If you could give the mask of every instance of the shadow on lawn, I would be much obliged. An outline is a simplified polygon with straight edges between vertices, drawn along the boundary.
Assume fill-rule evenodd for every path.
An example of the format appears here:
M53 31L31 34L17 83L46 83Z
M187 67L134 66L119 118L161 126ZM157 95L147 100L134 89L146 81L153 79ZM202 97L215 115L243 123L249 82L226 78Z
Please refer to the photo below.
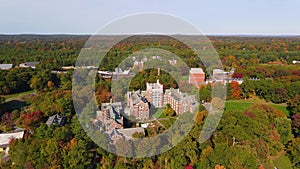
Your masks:
M26 106L27 104L27 102L18 100L13 100L0 104L0 113L2 113L12 111L16 109L20 109Z

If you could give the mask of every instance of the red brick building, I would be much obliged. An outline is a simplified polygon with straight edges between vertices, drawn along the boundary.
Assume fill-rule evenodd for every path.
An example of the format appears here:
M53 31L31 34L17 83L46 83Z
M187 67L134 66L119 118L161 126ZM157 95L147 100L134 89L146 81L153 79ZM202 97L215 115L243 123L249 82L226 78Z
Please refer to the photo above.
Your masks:
M170 88L172 89L168 89L165 91L164 100L164 104L170 104L172 109L177 113L175 114L182 114L188 112L192 112L192 113L197 109L199 105L198 103L195 95L188 95L187 93L183 93L178 89L174 89Z
M191 68L191 70L189 72L189 84L191 84L197 87L199 87L204 84L205 84L205 75L204 71L200 68Z

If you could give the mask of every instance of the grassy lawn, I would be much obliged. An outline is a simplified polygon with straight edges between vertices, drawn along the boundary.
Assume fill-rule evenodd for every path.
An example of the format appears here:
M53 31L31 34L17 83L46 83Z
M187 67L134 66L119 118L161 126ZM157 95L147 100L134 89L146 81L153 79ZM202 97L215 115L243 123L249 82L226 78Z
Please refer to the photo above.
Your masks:
M286 106L282 105L270 104L270 106L285 113L287 116L289 113L289 112L286 108Z
M165 109L162 108L160 109L158 109L153 116L153 117L158 118L163 118L161 117L163 114L163 110Z
M277 167L279 169L292 169L292 165L288 157L284 156L281 156L281 157L275 160L274 161L274 167Z
M242 112L244 111L252 105L254 103L251 103L243 101L230 100L225 102L225 106L226 110L242 111Z
M24 92L8 95L4 96L4 97L6 100L10 100L17 97L24 95L26 95L34 93L34 91L32 90Z
M167 120L159 120L159 122L163 124L166 128L170 128L176 120L175 118L171 118Z
M266 104L274 108L283 112L288 115L289 114L288 110L287 110L285 105L281 104L276 104L265 102L256 101L248 100L228 100L230 101L226 101L225 106L226 110L232 110L239 111L243 112L244 111L252 105L252 104L257 103L261 103Z

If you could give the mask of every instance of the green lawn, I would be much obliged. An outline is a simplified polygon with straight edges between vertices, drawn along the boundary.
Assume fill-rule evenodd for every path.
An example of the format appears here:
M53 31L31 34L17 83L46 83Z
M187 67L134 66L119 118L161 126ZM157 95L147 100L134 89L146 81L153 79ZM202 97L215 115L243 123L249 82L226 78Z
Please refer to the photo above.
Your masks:
M160 109L158 109L153 116L153 117L158 118L163 118L161 117L163 114L163 110L165 109L162 108Z
M159 120L159 122L163 124L166 128L170 128L176 120L175 118L171 118L167 120Z
M4 96L5 99L8 100L18 97L22 95L26 95L34 93L34 91L32 90L24 92L8 95Z
M273 164L275 168L276 167L279 169L292 169L292 165L288 157L284 156L281 156L281 157L275 160L274 160Z
M233 100L235 101L228 100L230 101L226 101L225 104L225 109L231 111L229 110L240 111L244 111L252 105L254 103L251 103L243 101L239 101Z
M243 112L244 111L248 108L253 104L256 103L261 103L259 102L253 102L246 100L228 100L230 101L226 101L225 106L226 110L232 110L239 111ZM266 104L274 108L283 112L287 115L289 114L288 110L287 110L285 105L279 104L267 103L263 103Z

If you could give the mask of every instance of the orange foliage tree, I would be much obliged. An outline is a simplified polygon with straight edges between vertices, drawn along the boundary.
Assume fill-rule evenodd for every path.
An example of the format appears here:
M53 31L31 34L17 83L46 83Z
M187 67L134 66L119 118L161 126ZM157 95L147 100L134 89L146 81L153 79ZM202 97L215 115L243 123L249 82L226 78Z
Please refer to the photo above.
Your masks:
M230 84L230 89L232 89L228 92L230 92L230 98L233 99L240 99L241 97L242 91L240 86L238 82L234 81L233 80Z

